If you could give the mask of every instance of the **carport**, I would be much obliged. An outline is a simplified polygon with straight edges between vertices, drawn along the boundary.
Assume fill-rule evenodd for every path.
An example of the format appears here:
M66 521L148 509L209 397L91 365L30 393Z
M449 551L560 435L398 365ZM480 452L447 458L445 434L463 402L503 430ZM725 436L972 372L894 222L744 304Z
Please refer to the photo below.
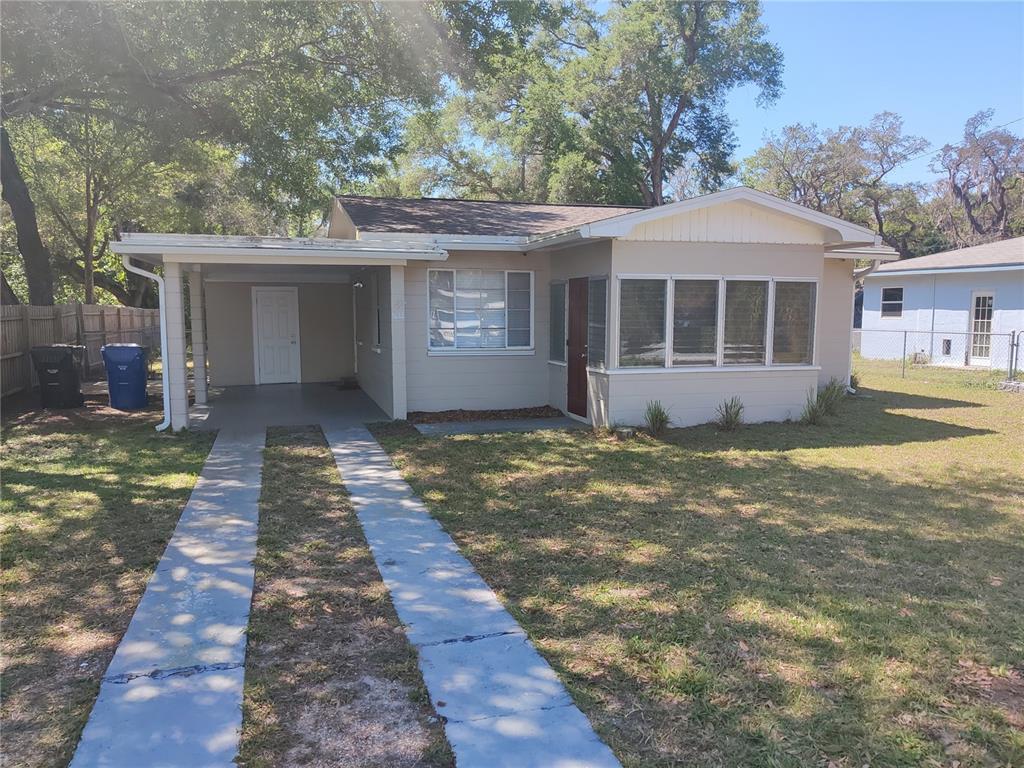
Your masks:
M410 260L444 261L448 253L428 242L159 234L127 234L111 248L120 255L127 270L156 281L159 287L165 421L158 428L182 429L189 425L188 357L192 358L195 404L205 406L208 398L208 369L217 387L265 387L270 384L301 385L352 377L369 398L390 418L406 417L405 336L405 267ZM270 407L266 394L252 401ZM187 282L189 312L184 308Z

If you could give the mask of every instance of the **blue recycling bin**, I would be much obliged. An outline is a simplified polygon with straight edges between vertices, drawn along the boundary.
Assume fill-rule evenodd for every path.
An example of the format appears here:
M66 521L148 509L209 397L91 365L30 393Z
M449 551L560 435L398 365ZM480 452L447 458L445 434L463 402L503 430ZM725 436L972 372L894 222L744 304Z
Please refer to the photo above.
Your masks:
M100 348L107 374L110 407L120 410L138 410L146 407L148 403L146 386L147 376L147 348L137 344L108 344Z

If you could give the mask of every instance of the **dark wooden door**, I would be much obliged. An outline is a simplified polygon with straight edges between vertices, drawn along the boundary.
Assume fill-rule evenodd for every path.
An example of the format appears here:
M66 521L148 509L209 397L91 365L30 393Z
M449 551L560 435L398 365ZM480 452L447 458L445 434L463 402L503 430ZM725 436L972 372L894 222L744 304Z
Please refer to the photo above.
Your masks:
M586 277L569 280L567 351L567 410L576 415L587 418L587 326L589 281Z

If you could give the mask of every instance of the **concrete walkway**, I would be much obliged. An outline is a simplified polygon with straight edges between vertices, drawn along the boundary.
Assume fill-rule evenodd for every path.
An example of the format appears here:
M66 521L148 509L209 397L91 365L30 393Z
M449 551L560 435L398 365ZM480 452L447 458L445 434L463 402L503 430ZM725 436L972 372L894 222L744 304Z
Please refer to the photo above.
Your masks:
M552 429L591 429L590 425L568 417L552 417L550 418L515 419L504 419L461 422L443 422L413 425L419 432L427 436L500 433L507 432L529 432Z
M544 659L538 654L523 631L402 478L381 447L364 427L324 424L324 431L392 601L411 641L418 651L421 670L435 710L447 719L446 732L459 768L600 768L620 765L608 747L601 741Z
M232 767L239 740L247 624L253 587L264 428L222 429L164 553L102 681L100 691L71 764L72 768L184 766L191 768Z

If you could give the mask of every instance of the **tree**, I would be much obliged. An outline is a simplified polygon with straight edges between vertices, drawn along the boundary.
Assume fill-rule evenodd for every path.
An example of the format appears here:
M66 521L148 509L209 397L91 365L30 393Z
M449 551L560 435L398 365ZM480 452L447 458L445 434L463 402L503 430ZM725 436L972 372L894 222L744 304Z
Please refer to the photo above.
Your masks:
M441 133L423 133L421 124L411 120L406 135L407 151L395 174L428 186L499 198L576 202L663 203L667 198L667 184L685 168L690 186L715 189L732 170L729 158L735 139L723 106L726 93L746 83L758 87L762 103L775 99L780 91L781 53L766 40L757 2L712 3L653 0L641 3L620 3L601 16L585 5L569 6L537 27L522 50L492 58L488 73L472 90L453 94L439 110Z
M945 178L938 186L935 209L951 240L961 247L1010 237L1024 233L1024 139L1000 128L985 130L993 115L993 110L983 110L971 117L965 125L963 142L958 145L946 145L936 154L931 170L944 174Z
M186 139L222 142L240 155L254 194L267 204L302 218L325 206L330 193L344 179L372 173L395 145L395 116L401 102L425 100L435 93L441 72L467 73L476 58L493 56L513 43L535 5L480 0L466 3L407 4L315 2L25 2L6 5L0 27L4 89L1 113L5 124L30 117L85 115L141 128L155 140L173 144ZM12 145L4 140L0 160L5 170L4 198L11 207L33 301L52 302L52 279L47 283L49 256L37 230L31 196L17 182L21 175Z
M885 112L874 116L867 126L848 126L822 131L815 126L793 125L785 127L779 135L769 136L761 148L743 163L741 177L744 183L825 213L872 227L886 243L905 256L921 255L923 247L933 248L939 246L923 204L928 190L921 184L892 184L887 178L894 169L925 151L928 145L924 139L904 134L902 118L893 113Z

